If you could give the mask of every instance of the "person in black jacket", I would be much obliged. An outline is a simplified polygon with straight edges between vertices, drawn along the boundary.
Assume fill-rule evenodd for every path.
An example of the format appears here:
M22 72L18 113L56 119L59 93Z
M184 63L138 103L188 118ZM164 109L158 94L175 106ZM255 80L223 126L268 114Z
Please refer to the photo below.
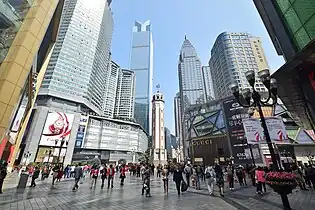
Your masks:
M38 166L36 166L34 172L32 176L31 185L30 187L35 187L36 185L35 180L39 177L40 171Z
M173 174L173 181L175 182L177 191L178 193L179 196L180 194L181 181L183 180L182 172L183 171L179 169L179 166L176 166Z
M4 193L2 191L2 189L4 180L7 174L7 165L9 165L5 162L1 164L0 165L0 194Z

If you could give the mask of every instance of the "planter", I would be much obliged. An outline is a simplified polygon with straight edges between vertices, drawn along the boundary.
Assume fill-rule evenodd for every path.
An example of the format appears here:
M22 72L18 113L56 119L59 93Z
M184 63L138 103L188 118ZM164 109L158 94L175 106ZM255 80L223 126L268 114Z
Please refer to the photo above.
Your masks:
M267 183L276 193L281 194L289 194L293 192L291 191L295 189L297 185L296 183L284 184L276 183L278 184L274 183L268 183L267 181Z

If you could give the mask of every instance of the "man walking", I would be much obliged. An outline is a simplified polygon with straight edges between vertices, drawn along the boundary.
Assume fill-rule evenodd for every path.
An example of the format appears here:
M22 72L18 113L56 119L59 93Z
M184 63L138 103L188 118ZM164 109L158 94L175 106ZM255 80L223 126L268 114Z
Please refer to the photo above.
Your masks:
M111 185L111 188L115 187L113 185L113 181L115 173L115 170L112 164L111 163L107 171L108 183L108 189L109 189Z
M100 171L102 183L101 185L101 189L105 188L104 187L104 182L107 177L107 169L105 165L103 165L103 167Z
M30 187L35 187L36 185L35 181L39 176L40 171L38 166L36 166L34 172L32 176L31 185Z
M83 171L80 163L77 165L76 166L74 170L74 173L75 183L72 190L75 191L77 188L78 190L79 185L78 184L80 180L83 176Z
M7 174L7 165L8 165L5 161L4 163L0 165L0 194L4 193L2 191L2 189L4 180Z

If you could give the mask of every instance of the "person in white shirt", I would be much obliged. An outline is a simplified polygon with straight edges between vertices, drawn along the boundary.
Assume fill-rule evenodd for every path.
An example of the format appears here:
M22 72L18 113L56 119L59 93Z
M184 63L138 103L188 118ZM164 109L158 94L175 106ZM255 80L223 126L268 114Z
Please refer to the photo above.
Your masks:
M213 195L213 191L215 182L215 179L216 175L214 170L212 166L208 166L205 170L205 174L208 190L210 195Z

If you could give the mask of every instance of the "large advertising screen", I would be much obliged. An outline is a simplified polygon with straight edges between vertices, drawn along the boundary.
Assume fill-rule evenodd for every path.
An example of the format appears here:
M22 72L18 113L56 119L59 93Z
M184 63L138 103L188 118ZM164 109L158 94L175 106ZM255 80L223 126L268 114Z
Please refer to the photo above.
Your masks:
M39 145L44 146L60 146L61 142L60 140L64 138L66 142L70 141L69 140L72 126L73 122L74 116L73 114L70 114L58 112L50 112L52 113L48 113L44 127ZM67 143L66 143L62 146L67 148Z
M223 101L223 108L225 115L227 125L227 129L232 151L232 155L234 159L234 163L242 165L251 164L253 160L247 155L247 142L245 137L245 133L242 121L242 119L248 118L248 109L243 107L239 104L235 98ZM262 163L262 159L259 153L259 158L255 158L255 163ZM257 147L258 149L258 145L252 145L253 151L255 151Z

